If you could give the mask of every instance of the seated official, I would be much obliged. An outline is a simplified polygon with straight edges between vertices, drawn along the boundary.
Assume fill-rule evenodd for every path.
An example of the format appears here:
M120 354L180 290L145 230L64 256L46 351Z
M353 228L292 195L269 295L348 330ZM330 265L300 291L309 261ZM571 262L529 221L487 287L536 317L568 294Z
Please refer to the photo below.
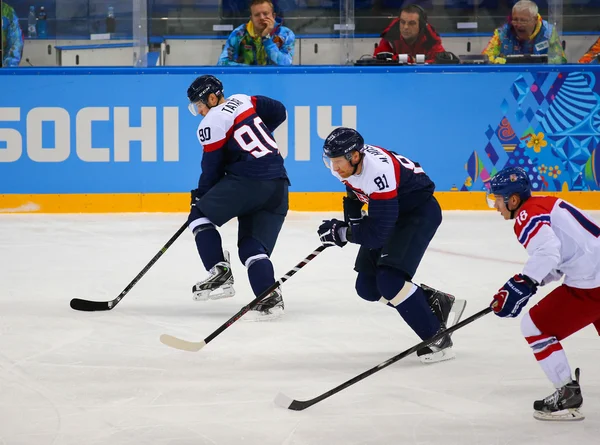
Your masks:
M542 19L538 11L538 6L530 0L520 0L513 6L512 13L506 24L495 30L493 36L483 52L492 63L502 64L506 63L506 55L548 55L548 63L555 64L568 63L555 26Z
M598 63L598 56L600 53L600 36L583 56L578 60L578 63Z
M402 8L398 18L394 19L381 35L381 40L379 44L375 49L373 55L375 58L378 53L387 52L394 54L393 58L397 59L399 54L407 54L409 57L409 62L415 62L416 54L425 54L425 63L434 63L437 54L445 52L440 37L433 27L427 22L427 15L424 9L417 5L408 5Z
M272 2L268 0L252 0L250 7L250 21L241 25L232 31L226 43L217 65L241 66L252 65L271 65L288 66L292 64L294 52L295 36L291 30L281 24L282 20L276 16Z

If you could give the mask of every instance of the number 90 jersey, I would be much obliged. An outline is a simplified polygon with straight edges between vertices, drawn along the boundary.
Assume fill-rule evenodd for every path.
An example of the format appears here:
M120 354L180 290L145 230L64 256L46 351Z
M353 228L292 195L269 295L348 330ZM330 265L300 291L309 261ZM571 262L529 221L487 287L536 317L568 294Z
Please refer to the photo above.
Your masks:
M202 120L197 131L198 140L203 145L202 174L199 183L201 193L206 191L211 187L226 173L261 180L287 178L282 156L280 154L272 133L279 124L285 120L285 107L278 101L262 96L251 97L243 94L235 94L226 99L225 102L212 108Z
M379 147L365 144L361 152L363 156L361 173L345 179L341 178L336 172L332 170L333 175L351 189L361 201L367 203L371 200L379 200L398 199L400 212L410 211L429 199L434 192L435 186L418 163L412 161L405 157Z

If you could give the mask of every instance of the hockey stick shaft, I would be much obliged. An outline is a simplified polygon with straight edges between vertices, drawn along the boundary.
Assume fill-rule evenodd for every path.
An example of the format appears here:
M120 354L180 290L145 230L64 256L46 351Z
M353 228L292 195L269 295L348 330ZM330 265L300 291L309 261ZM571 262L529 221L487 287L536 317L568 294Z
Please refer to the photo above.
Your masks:
M274 291L281 285L292 277L297 272L310 262L327 247L325 246L319 246L319 247L297 264L294 268L290 270L282 277L239 311L205 339L204 342L207 344L240 318L255 305Z
M300 411L305 409L351 386L402 359L422 348L438 340L443 336L451 333L471 323L492 311L491 307L488 307L449 328L437 334L431 338L423 341L401 353L360 374L336 387L312 399L304 401L292 400L280 393L275 400L277 404L291 410Z
M185 350L196 352L210 342L249 311L250 309L284 283L310 262L319 254L328 247L321 245L290 270L282 277L241 309L201 342L190 342L165 334L161 335L161 342L169 346Z
M101 302L79 299L73 299L70 304L73 309L81 311L95 311L110 310L114 308L148 271L168 249L181 235L186 229L188 225L187 220L159 251L114 300L106 302Z

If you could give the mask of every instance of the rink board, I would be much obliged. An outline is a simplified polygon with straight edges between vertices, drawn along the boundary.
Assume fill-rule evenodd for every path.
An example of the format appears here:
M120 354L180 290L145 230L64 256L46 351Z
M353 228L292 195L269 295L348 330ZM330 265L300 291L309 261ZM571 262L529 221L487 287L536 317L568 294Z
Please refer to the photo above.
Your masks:
M358 128L368 143L385 147L419 163L436 184L439 199L445 209L484 209L485 201L479 197L490 177L505 166L522 166L530 173L535 191L559 192L582 207L600 209L597 194L583 195L600 189L600 66L563 65L559 66L497 66L354 67L306 67L249 69L241 68L155 68L144 70L129 68L0 70L0 80L5 87L0 102L0 209L51 212L187 211L189 190L196 187L201 170L202 149L195 133L200 120L187 111L186 88L200 74L217 74L224 83L226 94L266 95L280 100L287 107L288 119L274 133L292 184L291 209L313 211L339 209L342 186L325 168L322 162L322 142L332 129L341 125Z
M73 194L51 195L0 195L0 213L110 213L133 212L187 212L189 208L189 193L167 193L163 194ZM342 211L342 198L346 193L332 192L321 192L307 193L291 192L290 197L290 210L299 211ZM437 192L435 195L444 210L488 210L484 192ZM567 200L582 209L593 210L600 209L600 192L547 192L541 194L556 196Z

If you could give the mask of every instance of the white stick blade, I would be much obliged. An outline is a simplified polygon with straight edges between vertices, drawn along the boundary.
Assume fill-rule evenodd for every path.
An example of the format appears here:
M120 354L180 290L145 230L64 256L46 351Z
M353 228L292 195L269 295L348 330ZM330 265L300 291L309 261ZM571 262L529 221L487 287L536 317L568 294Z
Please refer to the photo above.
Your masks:
M196 342L192 342L181 339L167 334L162 334L160 338L161 343L173 348L186 351L192 352L196 352L203 348L206 344L206 341Z
M293 401L294 400L282 393L278 393L275 398L274 403L278 406L287 409L290 407Z

